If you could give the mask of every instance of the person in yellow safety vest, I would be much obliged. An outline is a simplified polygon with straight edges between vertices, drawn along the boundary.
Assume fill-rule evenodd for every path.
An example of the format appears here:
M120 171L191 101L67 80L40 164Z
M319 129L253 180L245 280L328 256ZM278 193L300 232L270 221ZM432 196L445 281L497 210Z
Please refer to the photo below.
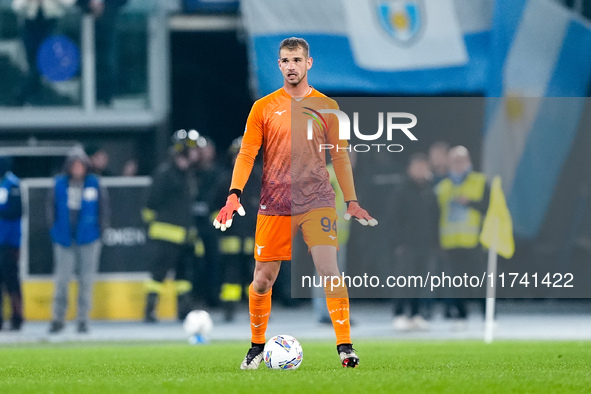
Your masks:
M484 254L479 244L479 236L481 229L484 215L488 206L490 193L485 174L472 170L472 164L469 152L464 146L457 146L450 149L449 154L449 176L440 181L435 190L440 210L439 231L440 246L444 253L447 264L446 274L463 276L465 273L478 272L482 273L484 269ZM456 328L465 329L468 314L467 305L464 298L460 298L456 293L448 301L446 313L446 318L457 318Z
M254 238L256 223L256 215L247 215L244 220L236 221L233 226L219 236L219 249L223 280L219 297L224 309L224 317L226 321L233 321L236 310L236 306L243 298L248 296L248 287L252 279L254 267L253 251L255 246ZM254 212L258 210L260 195L260 182L255 181L247 183L245 197L242 202L248 212ZM242 136L234 140L228 149L228 156L233 167L242 142ZM262 167L256 162L251 176L257 179L262 178ZM220 192L222 204L227 195L227 187L221 187ZM225 182L220 182L224 185L229 184L231 174L229 170L225 175ZM212 214L211 223L217 216L217 211Z
M190 293L192 286L188 278L188 268L194 258L193 249L196 238L191 211L191 205L196 194L195 180L189 170L193 156L196 151L196 142L190 138L185 130L178 130L173 137L173 145L170 149L170 159L160 165L153 175L153 181L149 191L146 207L142 211L143 219L148 225L148 252L151 278L146 283L147 296L144 320L150 323L157 322L157 317L155 312L159 296L163 289L163 282L168 272L174 268L175 274L175 285L177 296L178 319L182 320L191 309L192 304Z

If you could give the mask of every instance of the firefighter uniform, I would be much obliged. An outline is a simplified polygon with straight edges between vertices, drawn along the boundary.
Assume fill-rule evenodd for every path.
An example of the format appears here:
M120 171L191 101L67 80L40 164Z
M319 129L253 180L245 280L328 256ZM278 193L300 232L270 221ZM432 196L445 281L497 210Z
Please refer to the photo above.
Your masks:
M223 280L219 297L223 304L225 313L225 318L228 322L233 320L236 305L242 299L243 293L248 291L248 286L252 280L254 264L253 256L254 244L254 236L256 224L256 210L258 204L254 207L250 207L250 212L248 206L243 201L243 205L247 211L247 216L251 216L254 220L249 220L245 217L243 220L235 221L232 226L219 237L219 248L220 260L223 271Z
M246 186L241 198L241 204L245 207L246 217L234 221L231 227L219 235L219 251L220 261L223 273L223 278L219 297L222 302L225 313L225 318L228 322L233 320L237 303L242 300L243 295L247 298L249 285L252 281L254 266L253 252L255 246L254 241L257 213L259 208L262 168L259 162L256 162L251 176L251 180ZM226 179L219 184L224 185L220 190L220 201L217 206L222 206L228 192L226 187L231 177L231 172L227 171L225 175ZM233 142L228 152L231 157L235 157L240 147L241 137ZM209 223L213 221L219 212L214 212Z
M197 194L192 207L193 217L198 236L196 248L196 254L199 264L194 273L193 282L194 287L193 292L194 296L204 300L208 306L212 307L220 303L217 297L220 288L221 276L218 244L219 234L211 224L213 219L210 219L212 207L220 206L220 182L224 178L220 175L224 172L217 164L213 163L207 168L196 168L195 177L197 185Z
M175 274L175 285L178 303L178 318L183 319L190 310L191 305L190 294L192 287L191 283L188 279L188 272L193 256L193 249L196 233L192 226L191 206L195 193L194 183L191 175L187 169L180 168L175 163L174 155L180 155L184 152L182 147L173 153L173 160L160 165L153 176L153 183L149 191L147 203L142 213L144 220L148 225L149 253L151 279L146 282L147 296L145 315L145 322L157 322L155 311L159 295L163 289L163 282L168 272L174 268Z

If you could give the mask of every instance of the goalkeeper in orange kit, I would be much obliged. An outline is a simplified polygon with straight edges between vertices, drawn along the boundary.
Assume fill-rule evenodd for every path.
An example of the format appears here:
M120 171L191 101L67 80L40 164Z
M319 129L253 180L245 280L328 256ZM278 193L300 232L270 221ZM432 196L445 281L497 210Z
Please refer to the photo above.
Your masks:
M313 65L307 41L300 38L287 38L280 44L278 64L284 78L284 87L255 102L249 115L241 147L235 163L228 200L213 223L215 227L224 231L231 226L234 213L244 216L245 212L240 203L240 195L249 177L258 151L262 146L264 162L260 205L257 220L254 255L256 262L253 281L249 288L249 309L253 343L240 367L244 369L257 369L262 360L266 329L271 309L271 290L279 272L281 261L291 260L291 239L300 228L320 277L332 277L341 275L337 264L337 250L335 196L329 180L324 150L308 149L312 144L325 143L340 147L331 151L332 162L348 208L345 219L353 217L363 225L375 226L378 222L357 204L351 165L346 148L347 140L339 140L337 119L333 114L326 123L316 125L312 141L301 140L307 134L299 128L292 133L292 125L299 114L291 109L303 100L313 100L325 109L338 109L337 103L308 85L307 72ZM333 289L329 282L325 289L328 309L336 334L338 351L343 367L357 367L359 359L352 346L350 334L349 301L347 289L344 285ZM306 150L303 154L297 154L298 145L303 145Z

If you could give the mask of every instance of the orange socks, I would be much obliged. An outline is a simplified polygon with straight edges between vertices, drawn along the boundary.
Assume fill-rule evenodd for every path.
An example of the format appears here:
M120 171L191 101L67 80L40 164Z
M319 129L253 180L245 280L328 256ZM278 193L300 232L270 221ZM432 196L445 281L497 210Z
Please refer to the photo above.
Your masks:
M261 294L255 292L251 283L249 287L249 306L251 329L251 339L252 343L263 344L266 342L265 336L271 309L271 300L272 290L269 290L267 293Z
M337 345L351 343L349 311L349 301L347 287L343 286L331 290L329 285L325 289L328 310L331 318L336 335Z
M328 309L336 335L337 345L351 343L349 311L349 301L347 288L343 286L331 290L330 287L325 288ZM251 329L251 343L264 344L266 341L265 335L271 310L271 290L264 294L259 294L255 292L251 284L249 287L249 305Z

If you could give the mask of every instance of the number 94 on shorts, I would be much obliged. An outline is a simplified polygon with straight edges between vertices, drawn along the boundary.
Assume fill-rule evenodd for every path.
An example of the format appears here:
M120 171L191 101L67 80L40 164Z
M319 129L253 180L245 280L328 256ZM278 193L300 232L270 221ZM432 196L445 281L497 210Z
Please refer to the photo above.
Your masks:
M258 215L255 239L255 245L254 256L257 261L278 261L291 260L291 241L298 231L302 231L303 238L309 248L318 245L330 245L338 248L337 233L337 215L335 209L327 207L315 209L303 214L291 216L280 216Z

